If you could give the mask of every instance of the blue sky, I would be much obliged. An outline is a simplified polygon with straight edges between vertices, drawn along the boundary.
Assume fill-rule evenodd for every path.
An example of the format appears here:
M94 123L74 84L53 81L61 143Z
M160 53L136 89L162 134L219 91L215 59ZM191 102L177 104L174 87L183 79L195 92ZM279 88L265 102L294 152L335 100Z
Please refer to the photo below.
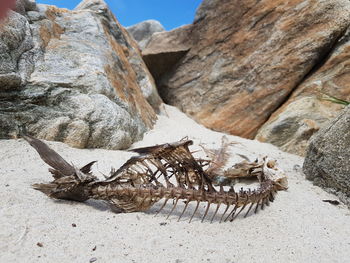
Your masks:
M182 25L192 23L195 13L196 8L198 7L202 0L105 0L120 23L124 26L129 26L148 19L155 19L161 22L167 31ZM35 2L53 5L70 9L73 9L81 0L38 0Z

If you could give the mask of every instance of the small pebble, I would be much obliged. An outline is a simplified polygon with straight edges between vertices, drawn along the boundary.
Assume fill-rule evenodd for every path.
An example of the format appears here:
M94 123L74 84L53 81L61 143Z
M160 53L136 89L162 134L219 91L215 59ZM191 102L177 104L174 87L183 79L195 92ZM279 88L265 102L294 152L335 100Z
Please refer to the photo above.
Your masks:
M38 241L37 246L42 247L43 247L43 245L40 241L39 243Z
M98 260L96 259L98 258L94 257L90 259L89 262L92 263Z
M72 223L72 227L76 227L77 225L74 223Z

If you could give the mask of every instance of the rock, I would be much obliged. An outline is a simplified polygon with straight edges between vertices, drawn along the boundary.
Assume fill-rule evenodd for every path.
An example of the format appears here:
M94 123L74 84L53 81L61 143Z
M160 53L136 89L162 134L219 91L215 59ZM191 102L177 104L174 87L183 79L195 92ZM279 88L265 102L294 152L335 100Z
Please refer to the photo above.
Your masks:
M175 65L188 51L192 45L190 36L192 29L192 25L186 25L170 31L157 33L153 34L151 39L146 47L142 52L143 58L148 68L152 74L155 79L160 79L163 74L171 70Z
M35 11L36 9L36 4L35 0L16 0L16 5L14 11L15 11L20 14L24 16L25 16L27 11Z
M162 100L159 95L152 76L146 66L139 52L139 48L137 44L134 39L130 37L126 30L122 27L111 12L106 4L103 0L84 0L74 9L79 10L92 10L98 13L103 14L107 17L109 21L108 25L112 35L116 38L119 44L126 50L125 55L129 62L133 70L136 74L136 80L141 89L142 93L147 100L157 113L161 104Z
M323 92L345 100L350 100L350 66L348 62L350 58L350 30L339 41L330 54L320 66L302 83L297 88L291 96L270 118L260 129L256 137L259 141L268 142L277 145L283 150L291 153L295 153L304 156L307 147L309 139L317 130L313 126L321 128L327 126L332 119L336 117L343 108L342 106L326 101L320 99ZM310 126L305 125L305 121L315 123Z
M193 23L196 23L205 18L208 12L212 11L210 10L214 10L216 4L218 4L214 2L216 1L208 0L203 0L201 4L199 6L196 11L195 17Z
M321 101L315 96L305 96L293 101L279 109L278 111L274 113L267 123L262 126L257 134L256 139L262 142L267 142L276 145L282 150L287 152L304 156L307 147L309 143L309 139L321 128L325 127L337 114L343 107L339 105Z
M33 70L33 66L32 59L33 55L31 51L34 45L29 24L26 18L16 12L10 11L9 15L0 28L0 91L17 88L26 83L29 76Z
M329 125L321 130L312 138L309 146L307 152L303 166L303 170L307 179L312 180L317 185L327 189L339 195L340 199L350 207L350 136L350 105L345 109L344 109L338 117L329 123Z
M45 15L42 15L44 14L37 11L28 11L26 14L26 16L30 22L35 22L41 20L46 19Z
M36 1L34 0L22 0L23 4L24 2L25 10L28 11L33 11L37 10Z
M0 97L0 138L17 137L21 129L41 139L62 141L75 147L84 148L98 148L121 149L127 148L135 141L140 139L146 131L152 127L156 119L155 112L143 95L144 92L152 102L159 105L161 101L158 96L158 103L154 98L157 94L153 80L143 61L136 44L119 24L103 1L87 1L82 2L74 11L39 4L36 10L27 15L28 19L34 18L29 25L25 17L14 12L5 25L1 34L6 35L0 39L0 46L4 51L0 61L1 76ZM30 56L24 53L30 52L32 69L28 75L24 74L26 67L21 66ZM25 45L26 41L33 45Z
M161 96L165 102L176 106L199 122L210 128L249 138L254 138L258 130L278 107L289 97L291 93L330 51L349 26L350 2L345 0L323 1L308 1L304 0L288 1L262 0L264 1L213 0L205 2L199 7L193 27L189 36L193 44L184 57L180 59L174 67L157 80Z
M165 31L164 27L162 25L159 21L155 20L148 20L141 22L132 26L126 27L126 29L128 32L134 39L138 44L142 51L145 47L146 47L151 38L153 34L157 32L161 32Z
M24 4L22 0L16 0L16 5L14 9L14 11L24 16L25 16L26 12Z

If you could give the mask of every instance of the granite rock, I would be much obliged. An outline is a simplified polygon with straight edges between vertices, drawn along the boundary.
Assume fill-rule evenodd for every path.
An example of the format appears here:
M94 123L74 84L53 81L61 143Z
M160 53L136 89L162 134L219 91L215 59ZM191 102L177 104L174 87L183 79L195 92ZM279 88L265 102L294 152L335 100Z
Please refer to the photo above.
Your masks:
M34 69L32 60L33 58L33 52L31 51L34 46L34 44L29 23L25 17L16 12L10 11L9 16L4 20L0 26L0 90L6 90L19 87L27 82L29 76Z
M288 99L291 94L324 59L334 47L335 43L343 36L350 23L349 15L350 9L350 2L345 0L323 1L309 1L305 0L287 1L264 0L260 1L222 0L203 1L199 8L189 36L192 44L190 49L170 70L163 74L157 81L160 93L165 102L176 106L202 124L215 130L222 131L248 138L254 138L259 129L280 106Z
M350 135L350 105L347 108L343 110L339 116L333 120L324 128L319 131L311 140L307 152L303 166L303 170L307 179L312 180L315 184L324 188L338 195L342 201L346 203L350 207Z
M35 0L16 0L16 5L14 11L15 11L20 14L25 16L28 11L35 11L37 7L36 4Z
M146 47L150 40L153 34L157 32L161 32L165 31L164 27L162 25L159 21L155 20L147 20L125 28L138 44L141 50L142 50Z
M127 148L135 141L141 139L144 133L152 127L156 119L156 114L144 95L159 105L162 100L149 97L158 95L152 77L146 67L136 44L117 21L103 1L99 0L85 0L73 11L45 5L37 5L37 9L26 13L25 17L13 11L8 22L4 24L2 34L7 34L13 38L1 38L0 47L7 51L1 54L10 54L9 59L5 56L0 59L1 79L2 83L0 93L0 138L16 138L22 130L43 139L62 141L78 148L98 148L121 149ZM20 66L29 60L29 66ZM24 53L29 52L30 56Z
M129 62L133 70L136 74L136 80L141 89L142 93L147 100L156 112L158 112L160 106L163 102L159 95L153 78L147 67L144 62L140 53L138 45L131 36L130 37L125 28L121 26L119 22L115 18L103 0L84 0L74 9L78 10L82 10L86 9L95 11L96 13L103 14L108 20L107 25L111 33L117 40L119 45L121 45L124 51L125 55Z
M348 30L344 36L338 41L330 53L309 76L305 81L300 84L290 97L269 119L260 129L256 137L259 141L268 142L277 145L283 150L291 153L295 153L304 156L308 144L309 138L320 128L327 126L331 120L335 118L344 107L321 99L327 94L339 98L350 101L350 30ZM313 124L314 127L305 125L306 121ZM307 135L299 130L308 130Z

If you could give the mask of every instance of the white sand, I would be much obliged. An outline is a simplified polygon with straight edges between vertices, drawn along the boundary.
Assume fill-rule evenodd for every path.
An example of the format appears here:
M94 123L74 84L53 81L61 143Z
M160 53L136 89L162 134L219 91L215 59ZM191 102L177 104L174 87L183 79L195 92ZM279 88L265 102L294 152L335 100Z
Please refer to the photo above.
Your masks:
M228 139L241 143L232 147L232 161L242 160L234 153L241 153L252 159L267 155L278 160L279 166L283 168L289 177L289 191L279 192L273 204L256 214L245 218L239 217L233 222L220 223L207 221L201 224L199 214L190 225L188 221L190 212L179 223L176 219L183 207L183 203L168 221L165 214L169 211L169 207L161 214L154 218L156 207L146 213L116 214L110 211L106 205L96 202L83 203L51 200L41 193L32 189L30 184L51 181L46 165L29 145L22 140L0 140L0 262L89 262L93 257L98 262L319 262L350 262L350 212L344 205L334 206L321 200L337 198L306 181L300 171L303 159L280 151L273 146L232 136ZM172 107L166 106L169 117L160 116L155 128L145 136L143 141L136 143L133 147L176 141L187 135L196 143L207 143L209 148L219 147L222 134L205 129ZM83 165L93 160L99 160L97 170L107 174L111 166L118 167L130 157L130 153L119 151L73 149L61 143L49 142L49 144L67 160L79 165ZM38 242L42 243L42 247L37 246Z

